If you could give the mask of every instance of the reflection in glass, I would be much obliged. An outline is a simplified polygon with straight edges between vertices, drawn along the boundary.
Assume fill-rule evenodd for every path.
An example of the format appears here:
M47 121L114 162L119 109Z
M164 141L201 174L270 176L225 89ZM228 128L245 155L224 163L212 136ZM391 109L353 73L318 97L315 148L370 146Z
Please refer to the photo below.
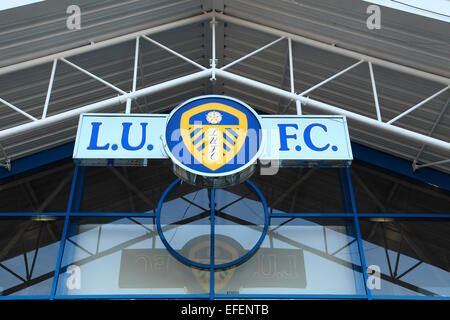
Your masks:
M360 219L360 223L363 241L364 252L368 267L372 265L381 272L372 274L371 289L372 295L443 296L450 296L450 222L434 220L405 220L386 218L372 218L370 219Z
M256 245L262 234L265 221L265 214L264 207L255 191L250 188L247 184L242 184L231 188L221 189L217 189L215 195L215 264L222 264L234 261L246 254Z
M0 295L8 296L50 295L55 267L58 254L60 240L64 219L53 217L36 216L29 218L0 218Z
M345 210L342 200L341 186L339 176L339 169L335 168L280 168L278 172L274 175L263 175L253 174L252 180L262 192L267 202L270 212L277 213L310 213L314 212L333 213L344 212Z
M73 218L70 223L68 239L65 246L62 267L57 289L57 295L77 295L94 294L99 295L130 294L196 294L209 292L209 283L205 285L206 273L209 277L209 272L188 267L174 258L164 246L157 233L153 218Z
M173 174L167 165L158 160L149 162L147 167L99 167L93 166L86 169L85 186L82 204L82 208L83 212L155 212L158 201L164 191L174 178Z
M48 166L41 167L34 172L26 175L14 176L14 179L2 179L0 186L0 212L35 212L39 213L46 212L65 212L66 210L69 197L71 182L73 175L73 162L70 158Z
M363 279L357 244L352 231L352 224L344 220L287 218L272 218L269 231L260 249L246 262L236 267L221 271L216 271L216 294L347 294L364 294Z
M163 234L171 248L182 256L192 261L203 264L210 265L210 206L211 190L205 189L199 189L185 183L176 185L163 204L161 208L160 217L160 222ZM199 238L203 240L198 241Z
M360 161L355 160L350 168L356 204L358 212L374 213L378 212L391 213L440 213L445 214L449 213L450 203L450 191L440 188L429 183L422 182L415 179L403 176Z

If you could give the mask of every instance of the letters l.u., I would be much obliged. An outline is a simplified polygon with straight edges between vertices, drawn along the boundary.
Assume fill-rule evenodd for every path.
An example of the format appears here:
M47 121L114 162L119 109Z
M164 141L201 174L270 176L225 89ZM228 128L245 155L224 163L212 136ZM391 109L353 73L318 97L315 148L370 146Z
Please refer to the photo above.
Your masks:
M124 150L134 151L139 150L145 145L146 139L146 135L148 123L146 122L141 122L140 125L142 129L141 132L141 140L138 146L134 146L130 145L130 130L133 123L131 122L123 122L122 125L123 127L121 139L121 144ZM100 127L103 123L101 122L91 122L92 129L91 134L90 141L87 150L108 150L111 143L107 143L103 146L99 146L98 143ZM112 147L114 151L117 149L117 145L113 145Z

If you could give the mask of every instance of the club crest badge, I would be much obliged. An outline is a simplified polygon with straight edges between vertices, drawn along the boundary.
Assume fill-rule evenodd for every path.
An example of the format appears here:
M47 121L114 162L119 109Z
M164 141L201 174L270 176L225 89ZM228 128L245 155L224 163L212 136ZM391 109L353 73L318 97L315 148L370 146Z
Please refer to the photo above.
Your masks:
M176 108L169 116L164 137L166 150L176 165L194 174L212 177L221 177L238 172L254 164L261 149L261 125L259 117L247 104L228 97L212 95L200 97L187 101Z
M197 160L212 171L216 170L228 162L240 151L244 144L247 132L247 116L242 112L226 105L218 103L208 103L194 108L184 113L181 118L182 138L186 147L193 156Z

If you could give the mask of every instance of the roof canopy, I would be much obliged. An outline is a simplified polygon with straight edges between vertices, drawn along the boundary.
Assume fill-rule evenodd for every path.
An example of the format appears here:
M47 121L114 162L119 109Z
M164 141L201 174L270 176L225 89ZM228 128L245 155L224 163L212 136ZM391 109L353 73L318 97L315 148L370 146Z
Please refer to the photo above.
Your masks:
M276 114L294 114L300 111L304 114L343 114L348 116L352 141L410 160L415 166L428 165L445 172L450 172L450 45L449 41L450 23L381 6L381 29L368 29L366 24L368 3L359 0L253 1L236 0L130 1L48 0L26 6L0 11L0 143L4 152L0 157L12 160L74 140L79 114L83 112L125 112L127 105L131 112L158 113L167 112L180 103L194 96L211 93L224 94L244 100L260 112ZM81 11L81 30L69 30L66 25L68 5L77 4ZM248 57L224 68L228 64L248 55Z

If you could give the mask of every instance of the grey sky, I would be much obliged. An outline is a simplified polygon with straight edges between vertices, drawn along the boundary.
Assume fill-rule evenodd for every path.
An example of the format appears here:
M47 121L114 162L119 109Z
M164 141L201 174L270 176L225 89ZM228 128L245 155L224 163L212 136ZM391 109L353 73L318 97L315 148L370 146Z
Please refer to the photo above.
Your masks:
M0 3L0 10L4 10L20 6L34 3L43 1L45 0L2 0Z

